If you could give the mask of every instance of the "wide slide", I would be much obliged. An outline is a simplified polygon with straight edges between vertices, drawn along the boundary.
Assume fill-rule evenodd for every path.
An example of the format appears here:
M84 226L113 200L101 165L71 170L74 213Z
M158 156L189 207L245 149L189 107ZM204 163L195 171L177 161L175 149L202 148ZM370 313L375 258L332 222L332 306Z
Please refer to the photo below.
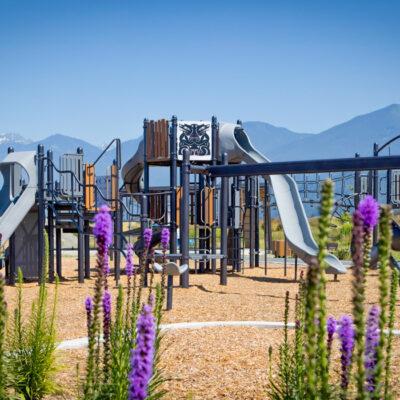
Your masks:
M310 227L301 199L296 183L293 178L288 175L272 175L267 177L271 183L284 232L290 246L300 258L308 264L316 258L318 251L318 246L313 237ZM228 156L230 162L238 162L242 161L248 164L265 163L271 161L258 152L252 145L247 135L241 126L233 124L221 124L220 129L220 141L221 151L227 152ZM328 254L325 260L328 266L327 272L337 274L346 273L346 269L339 259L332 254Z
M25 152L13 152L8 154L0 164L0 171L3 182L0 191L0 225L1 243L7 241L24 219L35 203L37 188L37 169L35 161L36 152L31 151Z

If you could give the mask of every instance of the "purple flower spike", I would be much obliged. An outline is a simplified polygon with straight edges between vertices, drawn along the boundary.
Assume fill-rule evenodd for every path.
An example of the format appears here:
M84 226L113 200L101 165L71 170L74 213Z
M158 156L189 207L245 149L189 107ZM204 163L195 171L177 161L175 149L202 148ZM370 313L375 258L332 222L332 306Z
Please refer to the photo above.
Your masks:
M95 226L94 224L93 233L96 238L99 251L103 256L107 253L109 247L112 242L113 238L113 227L112 218L109 209L106 205L100 206L99 212L95 215L94 220Z
M349 382L350 369L352 360L352 355L354 347L354 338L355 334L352 317L345 315L339 320L339 326L338 333L341 343L341 386L343 389L347 389Z
M127 246L126 261L126 273L127 277L131 277L133 274L134 269L133 262L133 249L132 244L129 243Z
M161 234L161 243L164 250L167 250L169 245L170 239L170 230L167 228L163 228Z
M155 319L152 312L152 307L149 305L144 305L137 322L137 331L136 348L131 353L131 370L129 374L129 383L128 400L146 400L148 393L148 385L153 373L154 346L155 338Z
M143 236L144 240L144 245L147 250L150 246L152 238L152 229L150 228L146 228L145 227Z
M365 351L365 359L364 364L366 371L366 388L368 392L374 392L376 384L374 374L377 361L377 352L376 350L379 343L380 338L379 331L379 326L380 308L374 304L369 311L367 322L366 336Z
M371 230L377 225L379 216L379 204L371 195L367 195L363 200L361 200L358 206L358 209L361 214L365 227L369 230Z
M105 319L109 317L111 318L111 295L109 291L105 291L103 297L103 309L104 317Z
M335 318L331 316L329 316L327 320L327 343L329 355L331 352L333 340L333 337L336 331L337 327L337 322Z
M93 309L93 302L91 297L89 296L88 296L85 301L85 308L87 313L91 313Z

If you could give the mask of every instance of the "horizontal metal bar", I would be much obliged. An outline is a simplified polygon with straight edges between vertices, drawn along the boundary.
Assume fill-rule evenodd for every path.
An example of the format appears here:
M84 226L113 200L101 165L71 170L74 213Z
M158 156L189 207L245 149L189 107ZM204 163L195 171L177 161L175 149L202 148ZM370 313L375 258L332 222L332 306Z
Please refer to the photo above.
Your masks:
M314 173L331 172L354 171L375 170L400 169L400 156L384 156L380 157L362 157L315 160L264 163L250 164L230 165L226 166L222 165L214 166L210 166L203 171L197 168L191 171L194 173L203 173L208 174L212 177L235 176L275 175L288 174Z

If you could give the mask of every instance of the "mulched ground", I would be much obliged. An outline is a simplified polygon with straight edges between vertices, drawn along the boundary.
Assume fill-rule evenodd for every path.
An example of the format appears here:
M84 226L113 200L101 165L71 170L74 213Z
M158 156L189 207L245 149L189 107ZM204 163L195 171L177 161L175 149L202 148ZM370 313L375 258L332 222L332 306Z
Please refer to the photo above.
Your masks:
M164 350L162 364L166 376L171 379L164 385L169 392L167 399L266 399L268 361L267 353L270 345L277 349L282 337L282 330L266 330L255 328L230 328L226 327L175 331L166 332L163 344ZM282 266L271 266L266 277L263 268L247 269L242 273L229 276L227 286L219 286L219 275L190 275L190 289L175 288L174 293L174 310L165 313L164 322L212 321L225 320L253 320L282 321L285 292L289 289L292 300L297 290L297 283L292 281L293 270L289 267L288 276L284 276ZM92 293L94 280L89 280L84 284L78 284L76 277L76 259L67 256L64 260L65 275L68 279L60 284L58 314L58 336L60 340L71 339L86 336L85 315L83 304L86 296ZM81 375L84 371L85 349L58 351L59 362L63 365L58 377L59 382L63 389L63 395L51 397L55 399L76 399L77 363ZM335 282L329 277L327 288L328 312L337 317L351 311L351 273L339 277L339 281ZM367 304L374 304L378 298L378 280L376 271L370 271L367 281ZM23 290L24 302L28 308L37 293L37 285L33 283L26 283ZM394 340L394 377L400 373L400 337ZM7 287L6 293L9 309L13 308L16 292L15 288ZM400 328L400 301L396 308L397 320L395 327ZM50 295L53 291L54 285L50 285ZM397 388L400 394L400 384L396 382ZM117 291L113 288L114 296Z

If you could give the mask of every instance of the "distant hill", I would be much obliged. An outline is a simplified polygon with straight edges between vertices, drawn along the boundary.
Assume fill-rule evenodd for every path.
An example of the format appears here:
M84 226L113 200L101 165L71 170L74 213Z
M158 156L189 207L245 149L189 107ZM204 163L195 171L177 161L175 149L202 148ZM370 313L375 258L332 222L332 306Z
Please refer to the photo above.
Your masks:
M400 133L400 104L394 104L370 113L358 116L348 121L333 127L318 134L306 137L299 137L298 140L291 142L290 146L284 145L279 146L274 149L274 154L270 156L274 160L298 160L340 157L353 157L357 151L361 156L371 156L374 142L382 145L391 138ZM400 142L396 142L382 154L388 155L389 151L393 154L399 154L400 150ZM253 132L249 132L251 137ZM263 151L265 147L259 149Z
M243 125L253 144L259 151L274 161L311 159L341 157L352 157L357 152L364 156L371 155L374 142L382 144L395 135L400 133L400 104L394 104L373 112L358 116L348 121L333 127L318 134L297 133L282 127L277 127L265 122L252 121L244 122ZM77 147L83 147L86 161L94 161L102 151L102 147L91 144L86 141L66 135L55 134L39 141L32 142L15 133L7 133L0 136L0 154L5 155L9 146L13 146L16 151L27 150L36 150L39 143L44 144L46 150L50 148L54 151L54 159L57 160L62 153L76 152ZM142 137L137 137L122 143L122 162L127 161L135 152ZM111 149L102 158L97 167L98 173L104 173L107 166L112 164L115 152ZM390 150L392 154L400 154L400 142L391 146ZM153 184L161 184L165 182L165 174L161 174L159 180ZM388 148L384 154L388 154Z

